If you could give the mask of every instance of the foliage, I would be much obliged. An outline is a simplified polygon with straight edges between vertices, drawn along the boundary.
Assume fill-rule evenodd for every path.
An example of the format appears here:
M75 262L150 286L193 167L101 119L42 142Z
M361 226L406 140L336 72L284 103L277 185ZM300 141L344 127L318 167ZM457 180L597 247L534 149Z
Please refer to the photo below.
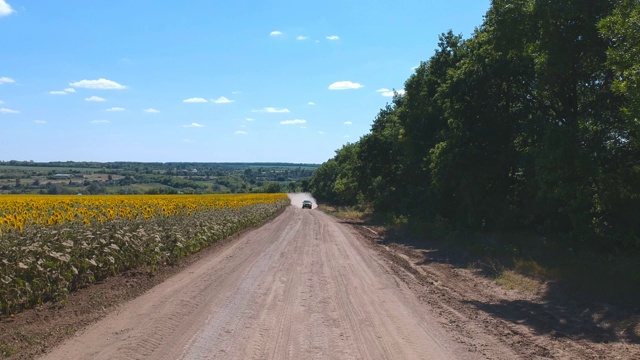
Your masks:
M608 254L629 250L640 251L640 223L633 219L640 211L640 129L639 117L640 45L640 2L636 0L573 0L551 1L521 0L494 0L482 23L468 40L450 31L441 35L434 55L422 63L405 83L405 94L396 96L375 118L369 134L340 150L313 175L308 187L319 199L341 205L370 204L375 212L388 218L407 217L415 224L436 224L454 229L501 231L530 231L554 235L569 246L589 248Z

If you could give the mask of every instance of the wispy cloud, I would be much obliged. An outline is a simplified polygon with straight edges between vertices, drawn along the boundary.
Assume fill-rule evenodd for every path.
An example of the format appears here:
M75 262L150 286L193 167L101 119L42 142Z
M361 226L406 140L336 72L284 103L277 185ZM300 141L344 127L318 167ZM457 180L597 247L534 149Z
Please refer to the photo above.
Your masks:
M113 108L105 109L105 111L112 112L118 112L125 111L125 108L119 107L111 107Z
M90 121L90 123L95 124L107 124L111 122L108 120L92 120L94 121Z
M8 3L4 0L0 0L0 17L3 16L7 16L15 12Z
M69 84L71 87L78 88L94 89L105 90L122 90L127 88L127 87L118 83L114 81L103 78L99 78L98 80L83 80L75 82Z
M341 90L354 89L358 89L364 87L363 85L350 81L339 81L331 84L329 87L330 90Z
M290 111L286 108L278 109L280 108L269 107L264 108L259 110L252 110L253 112L257 112L276 113L289 113Z
M382 92L382 94L381 95L385 97L393 97L395 94L396 93L401 96L405 94L405 90L401 90L403 89L399 90L396 90L395 93L392 91L386 90L388 91Z
M84 101L95 102L103 102L107 100L101 97L96 96L92 96L84 99L86 100Z
M21 112L17 110L14 110L6 108L0 108L0 114L18 114Z
M233 100L231 100L223 96L222 96L218 98L213 100L212 101L217 104L222 104L231 103L235 101Z
M245 135L249 134L245 131L239 130L240 131L236 131L235 134L238 135Z
M34 123L39 124L46 124L47 122L43 120L35 120Z
M340 37L336 35L331 35L333 36L327 36L326 38L331 41L341 40L340 39Z
M192 123L188 125L183 125L183 127L187 127L198 128L206 127L202 124L198 123L194 122L195 123Z
M232 91L232 94L239 94L242 92L240 91Z
M50 91L49 94L56 95L66 95L70 93L75 93L76 91L75 89L71 88L66 88L66 89L59 91Z
M284 125L288 125L305 124L306 122L306 120L298 119L294 119L296 120L289 120L281 121L280 124Z
M325 135L323 134L327 134L323 131L319 131L318 134Z
M273 36L280 36L284 34L280 31L275 30L277 31L273 31L268 35Z
M15 80L9 77L0 77L0 86L1 84L10 83L15 83Z
M313 105L317 105L313 102L308 102L308 105L315 106Z
M206 103L208 102L206 99L198 97L192 97L194 98L190 98L183 100L183 102L188 103Z
M304 36L300 35L302 36L297 36L296 39L301 41L309 39L309 37L308 36Z
M4 104L4 101L0 100L0 104Z
M350 125L354 124L350 121L346 121L345 123L344 121L344 125Z
M255 121L255 119L251 118L246 118L246 121Z
M160 111L154 108L150 108L142 110L147 113L160 113Z
M375 91L378 92L383 93L385 92L389 92L390 90L386 88L382 88Z

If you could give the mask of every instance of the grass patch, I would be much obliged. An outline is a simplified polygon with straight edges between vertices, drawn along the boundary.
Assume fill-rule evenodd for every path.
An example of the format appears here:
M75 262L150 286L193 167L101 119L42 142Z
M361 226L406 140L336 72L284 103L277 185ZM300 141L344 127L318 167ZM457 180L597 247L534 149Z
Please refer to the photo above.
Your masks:
M7 358L13 355L17 352L17 349L7 344L5 344L1 339L0 342L0 356Z
M326 205L323 204L318 206L318 209L328 214L342 219L353 220L362 220L366 219L369 215L364 209L356 207L346 207Z
M540 281L521 274L519 272L512 270L505 270L496 278L496 282L503 287L509 290L517 290L517 291L535 294L540 292L544 287Z
M538 282L562 282L577 295L617 303L630 303L640 301L640 257L630 254L604 255L594 251L572 249L561 240L528 234L457 234L443 238L448 244L462 247L470 256L469 262L475 259L485 259L480 264L490 277L494 277L507 287L521 282L514 273ZM525 289L530 286L525 284Z
M14 336L22 342L31 345L38 345L42 343L42 340L35 336L26 333L21 330L15 330L14 332Z

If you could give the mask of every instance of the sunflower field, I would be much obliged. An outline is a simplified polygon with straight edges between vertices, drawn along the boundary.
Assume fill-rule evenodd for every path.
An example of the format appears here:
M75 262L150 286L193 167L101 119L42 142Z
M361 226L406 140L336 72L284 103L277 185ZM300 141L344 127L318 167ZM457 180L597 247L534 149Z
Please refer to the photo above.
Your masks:
M47 301L64 302L70 292L113 275L135 268L152 272L160 266L175 264L180 259L203 249L215 242L249 227L261 224L291 202L285 194L254 194L228 195L224 195L56 196L0 195L0 314L11 314Z

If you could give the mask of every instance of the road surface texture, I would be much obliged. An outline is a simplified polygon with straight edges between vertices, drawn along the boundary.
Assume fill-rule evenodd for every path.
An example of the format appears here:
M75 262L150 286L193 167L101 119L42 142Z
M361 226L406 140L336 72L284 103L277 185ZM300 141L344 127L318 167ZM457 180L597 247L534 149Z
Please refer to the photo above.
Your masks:
M633 358L638 346L620 343L614 347L554 338L536 333L532 325L521 321L505 321L503 316L478 309L475 303L498 303L493 294L499 293L487 282L483 283L465 275L465 270L432 270L400 264L413 256L411 252L380 246L366 238L371 229L344 224L318 210L304 210L292 205L271 222L242 236L199 260L143 295L118 307L113 312L45 355L43 359L485 359L600 358L603 354L616 355L608 358Z

